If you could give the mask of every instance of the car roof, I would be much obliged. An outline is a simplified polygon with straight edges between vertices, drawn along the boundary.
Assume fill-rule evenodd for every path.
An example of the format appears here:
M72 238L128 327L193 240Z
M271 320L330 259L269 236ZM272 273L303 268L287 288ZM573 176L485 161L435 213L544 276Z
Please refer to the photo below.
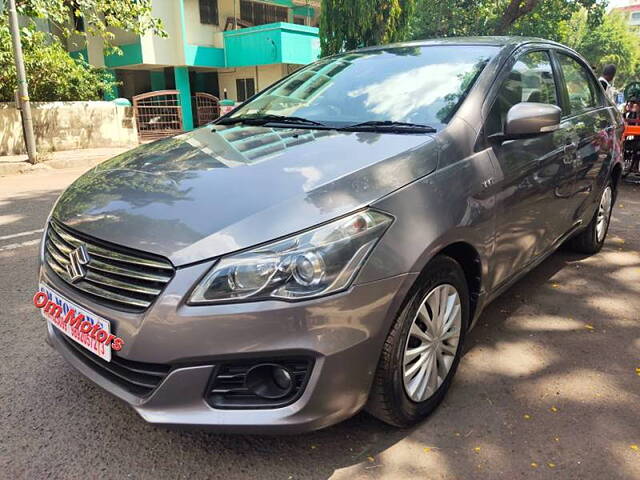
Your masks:
M367 47L356 50L356 52L377 50L382 49L423 46L454 45L481 45L502 47L511 50L528 43L541 43L563 47L564 46L556 42L540 38L533 37L511 36L475 36L473 37L453 37L426 39L395 43L391 44Z

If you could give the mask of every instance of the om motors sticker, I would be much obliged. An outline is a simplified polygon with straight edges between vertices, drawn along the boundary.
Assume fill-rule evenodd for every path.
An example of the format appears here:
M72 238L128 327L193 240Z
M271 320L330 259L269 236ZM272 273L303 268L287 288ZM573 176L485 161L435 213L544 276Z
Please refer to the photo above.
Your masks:
M120 351L124 345L123 340L111 333L110 322L84 309L77 306L47 286L41 285L40 290L33 296L33 302L36 307L41 309L42 315L58 329L67 336L107 362L111 360L111 350Z

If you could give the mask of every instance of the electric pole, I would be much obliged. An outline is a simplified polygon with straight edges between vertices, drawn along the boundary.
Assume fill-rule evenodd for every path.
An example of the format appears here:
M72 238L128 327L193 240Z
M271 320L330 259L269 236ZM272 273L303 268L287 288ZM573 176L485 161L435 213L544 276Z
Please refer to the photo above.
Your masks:
M19 26L15 0L8 0L9 26L11 33L14 56L17 76L18 92L18 107L21 112L25 142L29 162L33 164L37 163L37 155L35 139L28 92L28 88L21 43Z

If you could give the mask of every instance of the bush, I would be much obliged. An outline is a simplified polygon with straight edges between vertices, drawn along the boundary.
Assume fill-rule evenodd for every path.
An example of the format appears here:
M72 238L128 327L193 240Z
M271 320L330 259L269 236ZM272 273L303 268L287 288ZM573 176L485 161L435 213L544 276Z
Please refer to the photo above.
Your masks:
M59 38L51 34L36 30L34 25L21 28L21 37L26 71L29 88L29 96L32 101L81 101L102 99L103 92L111 90L115 85L113 78L108 71L90 66L84 58L76 59L72 58L63 46ZM3 18L0 22L0 102L15 101L14 93L17 88L17 83L11 39L7 22Z

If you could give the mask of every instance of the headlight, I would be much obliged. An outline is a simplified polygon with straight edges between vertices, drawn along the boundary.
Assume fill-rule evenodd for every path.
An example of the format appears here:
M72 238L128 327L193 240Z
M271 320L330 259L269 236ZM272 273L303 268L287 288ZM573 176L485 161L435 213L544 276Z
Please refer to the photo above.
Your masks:
M305 299L339 291L348 287L366 258L391 222L393 218L373 210L366 210L260 248L221 259L203 279L192 293L189 304L202 304L246 300L282 299L291 300Z

